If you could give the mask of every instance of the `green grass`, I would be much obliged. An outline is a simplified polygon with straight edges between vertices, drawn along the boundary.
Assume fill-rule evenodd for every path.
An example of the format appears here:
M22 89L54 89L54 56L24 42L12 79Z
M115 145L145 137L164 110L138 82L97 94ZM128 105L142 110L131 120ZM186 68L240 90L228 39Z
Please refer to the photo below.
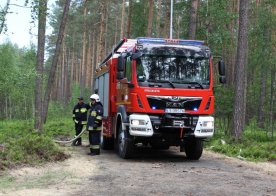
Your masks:
M16 165L24 164L33 165L41 164L46 162L53 161L58 161L66 159L68 156L63 151L57 144L53 142L53 137L60 135L73 135L72 124L72 119L69 124L69 119L57 119L49 121L46 125L43 132L39 133L33 130L33 121L8 121L0 123L0 145L1 143L0 152L0 169L10 168Z
M276 160L276 138L272 139L267 137L266 132L262 130L253 130L251 126L244 131L242 140L238 142L233 141L230 136L225 136L225 134L221 132L216 132L214 137L210 141L206 143L206 148L216 152L222 153L232 157L236 157L250 161L269 161Z
M28 188L26 189L33 188L40 188L45 187L56 184L60 182L64 181L64 179L73 177L73 174L63 170L55 171L48 170L43 173L39 175L35 174L27 175L29 176L17 177L11 176L7 174L2 175L0 179L0 189L3 190L13 189L18 190L24 188Z

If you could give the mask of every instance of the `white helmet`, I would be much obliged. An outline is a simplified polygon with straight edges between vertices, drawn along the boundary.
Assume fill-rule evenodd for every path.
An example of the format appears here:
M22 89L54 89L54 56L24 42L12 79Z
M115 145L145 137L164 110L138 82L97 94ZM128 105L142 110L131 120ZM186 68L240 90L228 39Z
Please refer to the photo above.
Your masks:
M94 99L96 102L100 102L100 99L98 95L96 94L92 94L90 97L90 99Z

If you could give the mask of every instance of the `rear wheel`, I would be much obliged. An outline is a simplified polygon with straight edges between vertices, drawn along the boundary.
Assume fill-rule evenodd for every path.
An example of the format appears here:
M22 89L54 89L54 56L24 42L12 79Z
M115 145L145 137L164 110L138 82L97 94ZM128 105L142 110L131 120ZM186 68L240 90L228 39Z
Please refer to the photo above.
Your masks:
M203 150L203 141L200 139L194 138L190 138L184 141L184 146L187 158L191 160L199 160L200 156L201 157Z
M130 138L130 136L127 131L122 129L122 125L121 124L119 125L117 141L117 146L118 154L120 157L125 159L130 158L133 153L133 149L134 147L132 138Z

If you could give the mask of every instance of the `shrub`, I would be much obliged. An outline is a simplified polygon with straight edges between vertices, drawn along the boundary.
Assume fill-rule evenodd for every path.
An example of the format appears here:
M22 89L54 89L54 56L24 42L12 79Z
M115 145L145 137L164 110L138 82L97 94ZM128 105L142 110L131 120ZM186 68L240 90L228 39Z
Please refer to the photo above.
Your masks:
M39 164L43 163L47 161L61 161L69 157L53 142L51 137L45 133L42 134L31 130L31 123L27 123L27 125L25 121L18 121L16 122L8 122L5 126L1 127L0 132L2 133L0 136L0 144L4 147L0 152L0 169L7 167L13 167L14 165L27 164L32 165Z

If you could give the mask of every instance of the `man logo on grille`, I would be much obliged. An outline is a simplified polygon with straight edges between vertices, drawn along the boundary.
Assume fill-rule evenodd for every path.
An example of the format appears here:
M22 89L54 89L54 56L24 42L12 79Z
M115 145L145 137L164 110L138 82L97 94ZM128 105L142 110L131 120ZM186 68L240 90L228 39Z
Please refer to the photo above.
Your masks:
M173 101L178 101L179 99L179 97L177 96L172 96L171 99Z

